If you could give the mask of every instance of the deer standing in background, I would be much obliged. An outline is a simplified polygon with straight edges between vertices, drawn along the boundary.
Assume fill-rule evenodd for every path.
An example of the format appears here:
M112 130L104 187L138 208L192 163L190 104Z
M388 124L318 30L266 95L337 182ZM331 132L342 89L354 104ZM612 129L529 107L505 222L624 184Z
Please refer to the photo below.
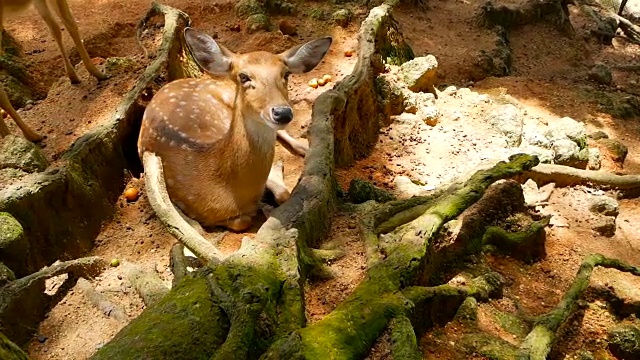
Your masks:
M209 35L191 28L185 28L184 35L187 45L196 61L210 77L197 79L180 79L165 85L152 99L144 112L138 145L139 154L142 159L145 152L155 153L162 161L166 186L172 202L190 218L205 226L221 226L240 232L251 226L251 220L266 187L272 191L280 204L288 199L290 194L281 182L275 181L278 164L272 167L277 135L293 118L293 111L289 102L287 89L289 75L308 72L317 66L324 57L333 41L330 37L321 38L292 48L279 54L262 51L241 54L235 53L216 43ZM284 136L283 140L288 142L293 138Z
M99 80L103 80L107 79L107 75L102 72L93 64L83 43L75 20L73 17L66 0L0 0L0 57L4 54L1 45L2 35L4 29L3 22L5 15L10 15L26 10L32 3L46 23L58 46L63 58L65 69L72 84L78 84L80 80L66 53L62 40L62 32L60 27L55 20L52 11L56 12L68 31L74 42L77 50L87 70ZM38 141L43 138L25 124L19 115L12 106L4 89L0 85L0 107L4 110L12 117L27 139L33 141ZM0 119L0 138L8 135L9 131L3 119Z

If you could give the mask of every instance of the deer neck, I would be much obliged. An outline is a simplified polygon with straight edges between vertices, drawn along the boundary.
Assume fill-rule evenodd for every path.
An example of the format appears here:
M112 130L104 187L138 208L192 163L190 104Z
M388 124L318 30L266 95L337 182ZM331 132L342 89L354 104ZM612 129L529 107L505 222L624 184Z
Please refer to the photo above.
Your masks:
M261 119L259 113L247 112L243 109L242 105L244 102L242 91L236 91L233 110L233 116L228 136L228 145L235 157L240 161L246 164L258 161L266 156L270 164L275 149L276 131L270 127Z

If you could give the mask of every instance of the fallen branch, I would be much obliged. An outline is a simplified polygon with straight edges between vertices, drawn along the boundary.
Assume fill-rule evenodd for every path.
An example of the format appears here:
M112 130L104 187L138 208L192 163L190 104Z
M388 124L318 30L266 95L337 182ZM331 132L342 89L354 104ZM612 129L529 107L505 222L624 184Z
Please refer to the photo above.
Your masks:
M146 152L143 155L143 161L145 172L145 183L150 204L161 221L173 236L196 255L209 265L216 265L223 259L224 255L213 245L202 236L182 218L175 208L169 197L166 187L161 159L152 153Z
M618 175L600 171L578 169L567 166L551 164L540 164L530 170L517 177L522 184L525 179L532 179L540 186L552 182L556 183L557 186L592 185L621 190L622 192L634 194L640 193L640 175Z
M106 261L99 257L88 257L57 263L34 273L12 282L3 288L3 293L18 292L22 289L28 288L36 282L60 275L69 273L77 277L93 277L99 274L107 265Z
M156 303L168 293L170 289L166 287L156 272L147 270L141 266L127 262L122 265L128 279L138 294L142 299L146 306L150 306Z
M587 288L593 269L597 266L616 269L620 271L629 273L640 277L640 267L631 266L620 261L620 260L608 258L600 254L593 254L586 257L579 270L572 284L556 307L548 313L540 318L533 330L529 333L521 345L519 351L518 360L545 360L550 351L552 343L555 339L556 332L561 325L566 321L577 306L577 303Z
M124 310L124 309L116 305L105 296L97 292L93 287L90 282L82 277L79 277L77 284L78 286L89 301L105 315L121 322L128 322L129 319Z

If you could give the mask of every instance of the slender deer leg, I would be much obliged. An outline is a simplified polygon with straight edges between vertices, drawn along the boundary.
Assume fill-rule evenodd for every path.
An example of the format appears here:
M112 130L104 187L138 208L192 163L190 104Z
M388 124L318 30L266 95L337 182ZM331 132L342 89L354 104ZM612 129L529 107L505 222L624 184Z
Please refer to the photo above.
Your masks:
M90 73L99 80L104 80L109 77L99 70L92 61L82 41L77 25L66 0L56 0L55 4L58 8L60 17L68 30L76 46L76 48L85 66Z
M0 106L4 111L8 113L10 117L14 120L23 133L25 137L29 140L34 142L42 140L43 137L34 131L24 122L20 116L15 110L11 104L9 100L8 96L1 85L0 87ZM2 119L0 119L0 136L4 137L9 134L8 128Z
M65 69L72 84L76 84L80 83L79 78L69 59L64 47L62 40L62 33L60 27L56 22L47 4L47 0L35 0L34 5L36 9L48 26L51 33L55 39L63 58Z
M307 153L309 148L307 144L298 139L293 138L292 136L288 134L286 130L277 130L277 134L279 138L292 147L295 152L304 157Z
M3 15L4 17L4 6L3 1L0 0L0 56L4 55L4 52L2 44L3 34L4 28L3 19L4 21Z
M290 194L284 183L284 165L282 161L279 161L272 165L271 170L268 177L266 185L267 188L272 191L278 204L282 204L290 198Z

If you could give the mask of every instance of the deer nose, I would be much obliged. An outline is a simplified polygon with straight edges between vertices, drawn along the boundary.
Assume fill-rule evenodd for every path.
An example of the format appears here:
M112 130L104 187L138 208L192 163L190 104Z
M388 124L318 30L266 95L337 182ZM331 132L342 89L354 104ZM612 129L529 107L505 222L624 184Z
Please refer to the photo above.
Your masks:
M293 113L291 108L287 106L282 106L284 107L275 107L271 109L272 117L273 120L278 123L283 124L288 124L293 118Z

